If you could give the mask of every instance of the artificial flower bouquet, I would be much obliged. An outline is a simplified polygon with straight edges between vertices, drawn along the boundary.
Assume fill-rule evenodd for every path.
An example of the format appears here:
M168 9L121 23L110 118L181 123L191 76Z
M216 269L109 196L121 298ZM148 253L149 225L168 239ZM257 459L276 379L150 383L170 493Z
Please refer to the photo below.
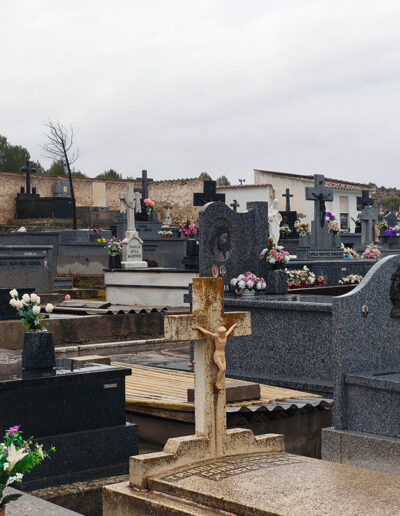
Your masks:
M360 257L363 259L368 259L379 260L381 256L381 253L376 244L370 243Z
M198 228L194 225L196 224L192 223L188 220L186 222L182 222L180 225L181 230L186 237L189 238L194 238L198 233Z
M150 199L151 198L147 198L143 201L147 209L147 214L150 215L155 209L155 202Z
M233 286L237 295L242 295L246 290L251 291L260 291L266 289L266 283L264 278L259 278L254 274L249 271L240 275L236 278L231 279L230 284L232 288Z
M298 219L299 220L296 220L294 224L294 228L295 228L300 237L304 237L310 234L310 226L309 222Z
M330 212L326 212L326 220L328 223L328 231L335 236L339 234L340 230L340 226L334 214Z
M274 243L272 239L269 239L267 248L263 249L259 255L259 259L265 260L269 267L273 270L277 270L284 269L290 260L290 253L284 250L284 246L278 246Z
M110 256L114 256L118 255L122 253L122 242L113 237L111 238L106 240L106 244L104 247L107 251Z
M388 222L384 219L377 222L379 230L385 230L389 229L389 227Z
M345 259L358 259L359 257L359 255L355 249L349 247L345 247L345 246L342 242L341 247L342 251L343 249L343 255Z
M170 230L162 230L158 231L158 236L159 234L161 238L167 239L172 237L173 236L173 232Z
M280 228L280 232L286 235L292 234L290 233L292 232L290 228L287 224L283 224Z
M323 276L318 276L314 273L306 266L304 266L303 269L291 270L286 269L285 271L287 275L289 289L309 288L314 287L322 287L326 286L326 278Z
M359 284L363 280L363 276L355 274L351 274L347 276L342 278L339 282L340 285L346 285Z
M9 293L11 298L10 301L10 305L16 308L26 331L44 331L45 329L43 322L46 316L41 314L41 305L40 307L41 300L39 296L34 293L30 294L26 293L22 295L21 299L19 298L19 294L16 289L12 289ZM45 308L45 312L50 313L52 312L54 308L52 304L48 303Z
M43 446L33 442L31 438L27 440L23 439L19 426L13 426L7 430L0 444L0 511L7 504L18 499L23 494L4 494L4 490L8 486L19 488L21 484L24 474L29 472L36 466L41 463L44 459L49 457L50 452L54 452L55 448L53 447L47 451L43 450Z
M396 226L388 229L384 232L385 236L394 237L400 237L400 226Z

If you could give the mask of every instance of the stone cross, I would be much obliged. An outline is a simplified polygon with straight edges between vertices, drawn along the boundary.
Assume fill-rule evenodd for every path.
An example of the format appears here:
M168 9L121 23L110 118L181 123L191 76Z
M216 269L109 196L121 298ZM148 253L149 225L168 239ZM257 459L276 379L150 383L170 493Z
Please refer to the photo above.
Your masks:
M32 173L36 173L36 169L32 167L32 163L28 159L25 166L21 168L21 172L25 172L26 176L26 194L30 194L31 192L31 175Z
M290 198L293 198L293 194L290 194L290 189L288 188L286 188L286 193L281 195L286 198L286 213L289 214L291 210L290 207Z
M144 199L148 198L149 194L148 193L148 183L153 182L153 179L147 177L147 170L142 170L142 177L140 178L136 178L136 181L141 182L141 186L140 190L142 194L142 198L144 201Z
M193 200L194 206L203 206L210 202L219 201L225 203L225 194L220 194L216 193L216 181L204 181L203 193L194 193Z
M224 313L223 292L223 278L193 278L192 314L166 316L164 322L165 338L177 341L195 341L195 435L169 439L162 452L134 456L130 457L130 487L147 488L148 478L157 474L168 472L178 467L224 456L244 454L252 454L284 451L284 439L282 435L270 434L255 437L251 430L239 429L226 429L226 398L223 377L222 388L218 393L214 392L217 374L216 364L222 357L214 355L215 336L207 338L198 330L192 327L200 326L213 333L222 325L231 329L235 324L232 337L251 335L251 321L249 312L232 312Z
M306 200L314 201L314 210L315 230L317 233L319 227L323 229L325 226L326 220L326 208L325 201L333 201L333 191L325 187L325 179L323 175L314 175L314 187L306 187ZM316 236L317 242L319 238ZM320 222L318 225L318 221Z
M135 213L141 213L141 202L142 194L139 192L135 192L133 184L128 184L128 191L120 195L121 212L127 212L127 232L132 231L131 232L136 230L135 221Z
M232 312L224 313L223 278L193 278L192 295L192 315L186 315L166 316L165 321L165 338L174 341L195 341L194 354L195 380L195 422L196 434L208 437L211 441L211 446L216 456L220 456L222 452L222 443L226 429L226 415L225 408L226 402L225 387L215 395L215 388L217 369L213 359L215 345L211 338L206 338L200 331L192 329L193 325L204 327L212 332L223 326L229 329L236 323L238 323L230 337L237 337L251 334L250 312Z
M167 204L164 208L166 211L165 220L164 218L163 224L167 226L173 225L172 224L172 219L170 213L170 211L172 207L170 204Z
M375 225L378 219L378 211L370 206L366 206L361 213L360 217L361 225L361 246L367 246L375 241Z
M373 204L373 199L369 197L369 190L363 190L362 193L362 197L357 197L357 207L360 212L361 210L367 206L372 206Z

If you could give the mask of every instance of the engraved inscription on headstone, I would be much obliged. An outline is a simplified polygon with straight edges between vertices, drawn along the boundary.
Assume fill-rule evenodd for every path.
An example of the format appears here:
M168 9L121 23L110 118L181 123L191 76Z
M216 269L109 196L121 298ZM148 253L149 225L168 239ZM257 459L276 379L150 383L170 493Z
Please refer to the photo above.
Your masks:
M169 482L177 482L193 476L204 478L215 481L218 481L252 471L268 468L293 464L302 462L302 458L285 453L271 453L273 454L240 457L240 456L227 459L221 460L187 469L183 471L164 477L163 480Z
M130 259L134 260L133 261L142 259L142 246L138 238L132 238L129 242L127 246L127 253L128 261L132 261Z

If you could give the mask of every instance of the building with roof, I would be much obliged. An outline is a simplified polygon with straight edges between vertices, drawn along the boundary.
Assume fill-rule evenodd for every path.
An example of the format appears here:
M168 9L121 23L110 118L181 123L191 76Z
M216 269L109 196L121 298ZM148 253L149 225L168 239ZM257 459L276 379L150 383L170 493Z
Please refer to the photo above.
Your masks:
M296 211L300 216L304 216L308 221L312 221L314 214L313 202L305 201L305 187L313 185L314 175L297 174L254 169L254 184L244 185L223 186L218 188L218 192L226 194L226 204L231 204L235 198L240 206L237 211L245 211L247 202L256 201L265 201L271 204L274 198L278 199L280 211L285 211L286 205L286 189L290 189L290 206L292 211ZM333 189L334 197L332 202L327 202L327 210L335 214L341 225L342 231L354 231L355 227L354 221L359 213L357 206L357 197L361 197L363 190L368 190L372 195L376 189L370 185L330 178L326 178L326 187Z

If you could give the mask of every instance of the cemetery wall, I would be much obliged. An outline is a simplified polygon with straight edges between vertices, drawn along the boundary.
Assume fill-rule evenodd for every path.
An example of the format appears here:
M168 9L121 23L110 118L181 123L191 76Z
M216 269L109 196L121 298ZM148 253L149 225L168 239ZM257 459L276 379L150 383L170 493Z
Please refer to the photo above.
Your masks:
M155 207L159 213L159 219L162 220L165 215L164 206L168 203L172 206L171 213L172 217L198 220L199 207L193 207L193 193L203 191L203 180L195 178L193 179L182 179L162 181L158 181L149 184L149 195L156 203ZM77 206L104 206L112 210L120 210L120 194L126 191L127 183L134 183L136 187L140 187L140 183L130 180L102 180L90 178L74 178L74 186ZM6 225L15 217L15 199L21 188L25 186L25 174L19 173L0 172L0 225ZM41 197L53 197L55 182L61 178L57 176L35 175L31 176L31 186L36 188Z

